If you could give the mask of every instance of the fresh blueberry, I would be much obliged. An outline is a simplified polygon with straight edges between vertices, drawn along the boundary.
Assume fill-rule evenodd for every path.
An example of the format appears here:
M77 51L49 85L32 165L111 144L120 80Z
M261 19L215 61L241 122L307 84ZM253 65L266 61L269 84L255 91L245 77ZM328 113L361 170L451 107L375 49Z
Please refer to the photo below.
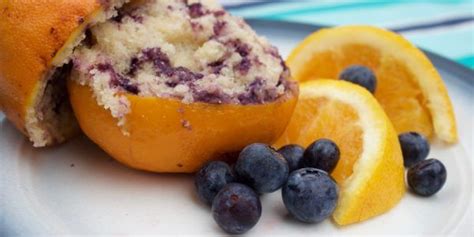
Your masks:
M321 222L333 213L337 203L339 190L334 180L325 172L321 170L313 168L302 168L291 173L286 183L282 189L282 196L284 204L291 215L302 222L313 223Z
M430 146L426 138L420 134L415 132L404 133L399 135L399 140L401 147L403 155L404 161L404 166L408 168L413 165L422 160L426 159L428 155L430 150Z
M262 209L260 200L257 194L248 186L238 183L231 183L224 186L215 198L212 204L212 213L214 219L223 230L231 234L241 234L246 232L256 225L261 215Z
M365 88L371 92L372 93L374 93L376 88L377 82L376 76L374 74L371 69L367 68L368 67L358 65L354 65L347 68L338 76L342 80L348 81L361 86Z
M447 172L444 165L438 160L434 159L428 159L419 162L409 168L407 174L407 181L409 185L413 192L421 196L430 196L438 192L442 188L446 181L447 177Z
M204 166L196 173L195 178L195 186L197 190L197 194L202 201L209 205L211 205L214 198L220 190L225 185L234 181L234 177L228 164L224 162L220 161L213 161L208 163Z
M291 172L299 168L299 165L303 156L305 149L302 147L298 145L294 144L290 144L280 148L277 152L281 154L286 160L288 164L289 168L289 172Z
M323 170L329 173L333 171L337 164L339 160L340 156L340 151L337 145L332 141L328 139L319 139L314 142L307 147L304 153L304 155L300 165L302 167L311 167Z
M289 168L285 158L268 145L258 143L254 143L244 148L239 155L239 157L235 165L235 172L239 180L255 189L259 193L269 193L278 190L285 182L288 176Z

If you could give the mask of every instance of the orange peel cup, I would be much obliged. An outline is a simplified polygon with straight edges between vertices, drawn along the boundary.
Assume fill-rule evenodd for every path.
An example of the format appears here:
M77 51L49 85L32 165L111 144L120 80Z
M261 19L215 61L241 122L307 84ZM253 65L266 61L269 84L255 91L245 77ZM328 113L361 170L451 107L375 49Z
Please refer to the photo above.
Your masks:
M250 105L193 103L185 104L178 100L154 97L141 97L133 95L126 95L131 105L131 112L126 115L126 122L123 128L117 126L117 119L113 118L110 112L97 103L90 88L69 80L68 87L71 104L80 126L86 135L110 155L125 165L138 169L156 172L189 173L197 171L203 164L211 160L218 159L224 154L238 151L250 143L259 142L271 144L283 133L290 119L296 104L299 92L297 86L291 87L285 95L275 101L263 104Z

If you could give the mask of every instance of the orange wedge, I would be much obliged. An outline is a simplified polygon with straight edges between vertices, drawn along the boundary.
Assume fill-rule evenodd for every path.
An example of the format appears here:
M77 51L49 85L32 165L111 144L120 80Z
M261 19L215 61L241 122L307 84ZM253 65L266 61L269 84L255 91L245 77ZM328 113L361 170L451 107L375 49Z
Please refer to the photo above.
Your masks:
M292 71L294 78L301 82L321 78L338 78L339 74L347 67L353 65L363 65L369 67L375 72L378 82L375 95L394 125L398 133L413 131L421 133L428 137L435 135L444 141L451 143L456 142L458 138L453 108L445 86L440 76L428 58L417 48L401 36L392 32L375 27L365 26L345 26L321 30L310 35L293 50L287 61L288 65Z
M392 124L375 98L366 90L359 86L344 81L328 80L318 80L302 83L300 87L300 96L290 122L283 135L274 146L279 147L286 144L295 143L305 147L315 140L321 138L329 138L338 144L341 152L341 157L332 175L339 185L341 189L338 205L333 215L334 221L340 225L345 225L362 221L381 214L389 210L397 204L403 196L405 191L403 160L397 136Z

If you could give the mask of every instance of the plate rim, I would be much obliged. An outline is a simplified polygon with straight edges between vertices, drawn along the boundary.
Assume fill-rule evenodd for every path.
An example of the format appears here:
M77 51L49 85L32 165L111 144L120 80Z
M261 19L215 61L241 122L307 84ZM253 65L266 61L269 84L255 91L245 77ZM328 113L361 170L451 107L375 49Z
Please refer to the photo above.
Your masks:
M449 73L454 75L461 80L469 83L469 87L474 85L474 71L458 63L444 57L435 53L430 52L425 50L425 52L435 65L438 69L445 70ZM320 27L313 25L307 25L308 29L312 28L312 32L313 31L321 28L325 26L318 26ZM297 27L294 25L305 25L303 24L289 22L288 27ZM263 20L258 20L258 22L266 24L273 21ZM466 220L466 218L469 213L467 212L462 216L461 220ZM0 122L6 119L0 111ZM452 230L455 233L448 233L453 235L457 233L456 230L459 226L457 226ZM275 22L279 27L277 28L282 28L281 22ZM472 167L466 167L472 172ZM470 204L472 207L473 203L471 199ZM473 160L469 160L472 165ZM255 21L249 21L250 24ZM472 198L472 191L470 194ZM0 235L2 233L0 229Z

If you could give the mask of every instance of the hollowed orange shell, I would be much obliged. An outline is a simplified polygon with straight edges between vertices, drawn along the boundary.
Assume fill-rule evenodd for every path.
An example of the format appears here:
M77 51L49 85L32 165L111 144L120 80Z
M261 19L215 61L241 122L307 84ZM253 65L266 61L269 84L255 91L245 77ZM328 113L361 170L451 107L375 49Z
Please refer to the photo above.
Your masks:
M226 104L218 105L202 103L183 104L180 100L150 97L140 97L133 95L127 95L131 105L131 112L126 115L126 123L124 127L130 135L125 135L117 124L117 119L112 117L110 112L97 104L92 92L89 88L70 81L68 87L72 106L81 128L87 136L117 160L133 168L150 171L159 172L187 173L196 171L207 161L219 158L222 154L238 151L250 143L259 142L271 144L282 134L290 119L297 101L298 95L297 89L291 91L275 102L257 105L244 105Z

